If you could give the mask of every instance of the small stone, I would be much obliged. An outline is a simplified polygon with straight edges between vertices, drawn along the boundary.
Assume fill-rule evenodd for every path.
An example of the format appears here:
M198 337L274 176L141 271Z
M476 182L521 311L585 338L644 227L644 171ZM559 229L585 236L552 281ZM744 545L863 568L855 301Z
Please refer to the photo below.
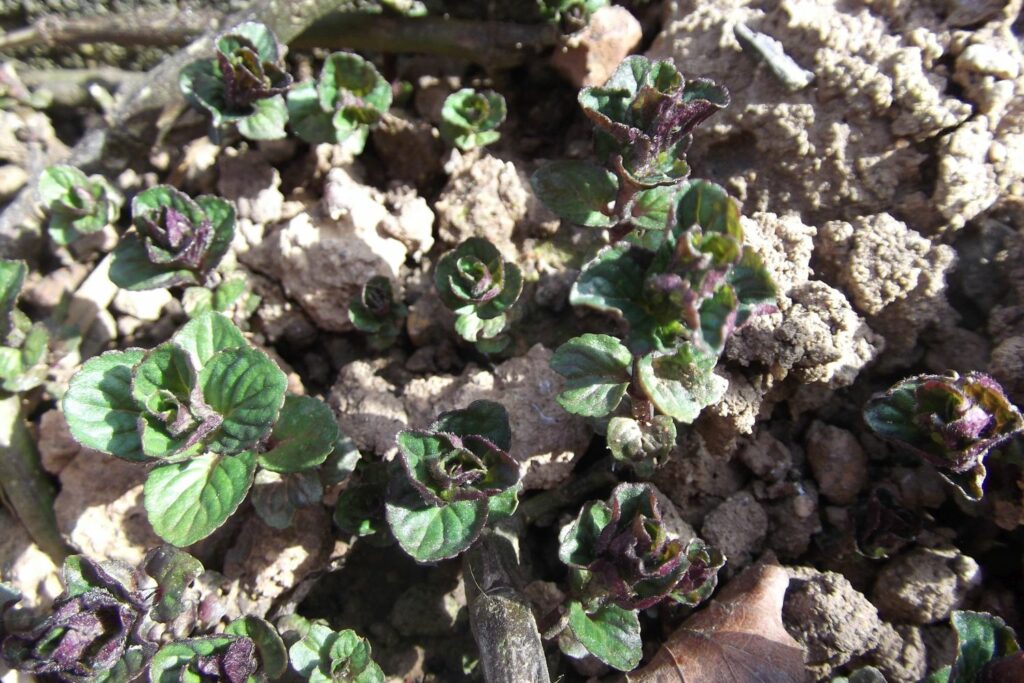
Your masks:
M568 37L564 46L552 55L552 63L576 88L601 85L605 83L619 64L641 40L643 33L640 23L626 8L618 6L603 7L592 13L586 27Z
M981 583L981 571L975 560L954 550L943 550L924 548L917 548L888 562L877 576L872 593L872 601L887 619L905 623L924 625L946 620L954 609L962 605L968 591Z
M115 296L112 304L114 309L120 313L133 317L139 320L151 322L159 320L163 309L173 298L168 289L155 289L139 291L120 289Z
M957 59L957 68L966 68L979 73L993 76L999 79L1013 80L1017 78L1020 73L1020 64L1017 58L1011 53L1001 50L994 46L983 43L975 43L966 48Z
M748 565L762 549L768 527L768 518L763 508L749 491L742 491L733 495L706 516L700 533L708 543L721 551L728 559L728 565L734 572Z
M851 432L816 421L812 425L808 432L806 443L807 459L822 494L832 502L841 505L851 504L855 501L859 492L867 484L867 458L857 439Z
M787 447L766 430L761 430L753 440L740 449L738 455L741 462L757 477L769 482L781 481L792 466L792 455Z
M25 185L28 180L28 176L24 169L17 165L9 164L0 167L0 202L6 201L12 197Z

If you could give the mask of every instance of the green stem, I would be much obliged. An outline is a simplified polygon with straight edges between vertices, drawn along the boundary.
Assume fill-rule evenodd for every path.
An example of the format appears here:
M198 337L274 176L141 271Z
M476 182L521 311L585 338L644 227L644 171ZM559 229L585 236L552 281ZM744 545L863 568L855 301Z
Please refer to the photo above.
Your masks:
M40 457L35 443L23 417L20 397L16 394L0 398L0 483L4 499L38 546L59 565L70 552L59 532L54 511L55 488L41 465Z
M618 483L618 479L611 469L614 461L611 457L607 457L596 464L581 476L575 477L566 486L544 492L522 502L519 507L517 514L527 524L545 525L562 509L578 504L591 496L594 492Z

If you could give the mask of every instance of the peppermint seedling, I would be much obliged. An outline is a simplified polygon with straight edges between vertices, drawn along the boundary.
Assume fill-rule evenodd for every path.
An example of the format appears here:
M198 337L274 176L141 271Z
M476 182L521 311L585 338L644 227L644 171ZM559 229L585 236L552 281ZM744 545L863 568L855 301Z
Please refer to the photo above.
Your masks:
M110 274L111 280L120 287L131 290L157 289L179 285L205 284L228 251L235 232L235 210L231 203L211 195L202 195L194 199L170 186L160 185L141 192L132 200L132 214L134 229L122 237L115 249Z
M362 287L358 298L349 305L349 319L357 329L366 334L368 344L371 349L382 350L392 346L402 330L408 311L407 307L395 298L391 280L384 276L374 276Z
M347 143L355 154L360 153L365 145L370 128L378 123L391 106L393 94L390 85L370 62L355 54L340 52L328 55L317 80L303 83L293 89L288 96L288 110L292 127L302 140L312 143Z
M523 284L521 271L515 264L505 261L496 247L484 238L471 237L439 259L435 272L435 283L442 302L457 315L455 329L463 339L475 343L485 352L498 352L508 344L508 336L500 336L508 323L506 311L519 299Z
M713 371L730 335L754 315L774 309L775 287L759 256L745 244L737 208L722 187L703 181L686 183L671 207L672 225L662 233L656 248L626 240L605 247L585 266L570 293L571 304L615 315L627 325L624 341L608 334L587 334L571 339L556 350L550 366L567 379L566 389L556 399L569 412L592 418L612 417L607 430L610 451L618 459L639 468L638 473L646 477L675 444L674 422L692 423L705 407L718 401L725 392L727 382ZM616 415L625 397L631 407L628 415Z
M609 502L593 501L583 507L576 520L562 529L559 538L559 557L570 569L570 600L560 609L561 618L545 635L549 638L557 637L560 649L569 656L579 658L591 654L610 666L627 672L638 665L642 654L638 610L649 608L667 599L693 608L711 594L717 584L717 571L725 562L721 553L695 538L686 544L670 534L664 526L653 489L645 484L620 484L614 489Z
M885 392L875 396L865 405L864 420L876 434L891 441L936 467L940 473L970 499L979 500L984 493L983 486L986 476L986 458L996 449L1024 430L1024 419L1017 408L1008 400L999 384L992 378L981 373L969 373L963 376L952 373L946 375L921 375L902 380Z
M507 413L502 405L488 401L475 401L468 408L444 413L425 430L406 430L399 433L397 440L403 475L394 477L389 488L386 509L387 522L400 546L418 562L434 562L459 555L471 546L487 523L513 514L517 506L520 487L520 472L518 464L509 454L511 435Z
M55 165L47 168L41 173L37 189L42 204L49 214L48 233L56 244L66 246L86 235L96 233L115 223L118 219L123 198L102 175L87 176L77 168L65 165Z
M599 9L609 5L608 0L537 0L537 4L544 19L554 24L560 25L565 32L573 32L585 26L589 20L590 15Z
M144 489L144 501L150 523L161 538L178 546L190 545L213 532L238 508L252 485L257 469L293 476L321 465L333 450L340 435L332 413L325 403L310 397L286 395L286 376L268 356L247 344L241 332L223 315L209 312L190 321L167 342L151 350L133 349L108 352L85 363L72 379L62 404L73 437L83 445L129 461L152 464Z
M304 679L312 683L381 683L385 680L383 672L371 657L371 647L368 641L350 629L335 631L321 621L309 621L297 615L287 618L287 627L300 638L287 651L293 669Z
M463 151L486 146L495 142L501 137L496 130L506 118L506 105L504 97L499 93L492 91L478 92L471 88L464 88L446 97L441 113L442 121L440 132L445 141Z
M223 280L213 288L196 286L185 288L182 297L182 304L186 314L191 318L213 311L222 313L237 321L245 321L258 307L262 298L250 290L246 277L237 271L224 276Z
M604 86L583 88L577 97L581 107L597 128L594 147L601 165L585 161L563 160L544 165L531 177L534 191L543 203L556 214L573 223L596 228L615 228L613 234L618 238L631 230L660 232L665 230L679 185L690 173L685 154L691 140L691 131L716 111L728 105L729 95L725 89L706 79L687 81L670 61L651 61L641 56L632 56L623 61Z
M179 81L182 92L192 104L211 113L215 133L228 126L234 125L242 136L254 140L279 139L285 137L285 127L288 120L288 110L283 95L291 86L293 79L286 71L283 59L286 50L267 27L257 22L246 22L217 38L215 58L195 62L183 69Z

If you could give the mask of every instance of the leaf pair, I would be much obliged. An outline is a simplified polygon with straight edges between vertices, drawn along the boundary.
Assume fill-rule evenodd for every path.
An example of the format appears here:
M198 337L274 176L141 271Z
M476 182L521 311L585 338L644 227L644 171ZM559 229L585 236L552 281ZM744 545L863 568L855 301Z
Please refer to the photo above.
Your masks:
M65 165L56 165L44 169L40 176L38 187L39 198L49 215L47 229L55 244L66 246L86 235L98 232L117 222L123 198L102 175L87 176L77 168Z
M33 323L16 306L28 270L25 262L0 259L0 392L18 393L34 388L44 381L48 372L49 333L42 323Z
M507 413L500 404L488 401L475 401L465 409L444 413L426 430L405 430L398 434L399 459L404 476L394 477L388 492L386 518L397 541L404 550L419 562L433 562L453 557L467 550L477 538L488 521L511 515L516 509L520 484L519 464L507 453L512 443Z
M285 70L283 59L285 51L271 31L259 22L246 22L217 38L215 58L194 62L181 71L179 85L188 100L211 114L215 130L232 123L244 137L255 140L278 139L285 137L288 112L283 95L290 87L293 79Z
M189 545L211 533L235 511L252 485L257 466L287 475L312 468L327 460L339 435L331 410L314 398L285 395L287 382L283 373L265 354L249 346L240 332L225 316L209 312L188 323L169 341L148 352L138 349L108 352L85 363L71 381L62 405L73 437L83 445L130 461L159 463L149 474L144 489L146 511L157 535L178 546Z
M382 77L372 63L353 53L337 52L327 57L317 80L301 83L288 93L288 113L291 125L299 137L311 143L349 143L357 154L362 151L370 128L378 123L391 106L393 94L390 84Z
M111 280L120 287L131 290L144 290L191 284L203 284L228 252L235 233L235 209L228 201L206 194L193 199L171 186L159 185L139 193L132 201L132 213L135 230L123 236L116 247L110 273Z

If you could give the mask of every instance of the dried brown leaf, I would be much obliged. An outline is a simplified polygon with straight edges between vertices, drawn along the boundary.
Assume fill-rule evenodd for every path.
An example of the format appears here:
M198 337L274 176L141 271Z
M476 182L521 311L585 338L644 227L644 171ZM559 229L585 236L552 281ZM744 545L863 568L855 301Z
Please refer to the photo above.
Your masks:
M785 630L781 618L783 599L790 579L779 565L757 564L733 579L707 607L685 621L672 635L647 666L629 675L628 683L804 683L810 679L804 664L804 650Z

